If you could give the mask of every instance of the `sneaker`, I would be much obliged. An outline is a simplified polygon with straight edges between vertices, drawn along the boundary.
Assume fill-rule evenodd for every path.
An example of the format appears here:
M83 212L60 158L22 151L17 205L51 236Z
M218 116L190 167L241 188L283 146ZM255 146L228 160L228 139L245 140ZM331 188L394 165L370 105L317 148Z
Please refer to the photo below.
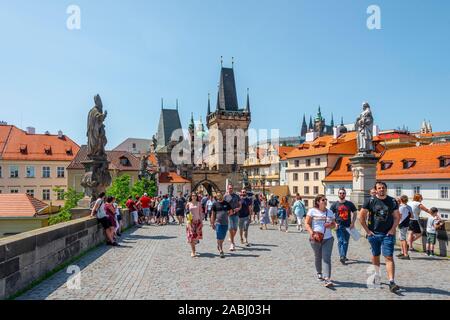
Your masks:
M401 253L395 256L398 258L400 258L404 256L403 253Z
M118 246L120 245L116 242L114 242L113 241L112 246Z
M232 243L230 246L230 250L229 248L230 251L235 251L235 247Z
M318 273L316 279L319 281L323 281L326 279L324 279L322 274L320 273Z
M334 286L334 284L331 280L325 279L324 281L324 285L326 288L330 288Z
M433 252L431 252L431 256L434 257L435 255L435 253Z
M340 261L342 265L346 265L346 261L344 257L342 257L341 256Z
M399 286L394 283L396 282L391 281L389 284L389 290L393 293L395 293L400 290L400 287Z
M245 246L248 247L250 247L250 244L247 242L245 242Z
M399 259L404 260L411 260L409 255L405 255L407 256L403 255L399 257Z

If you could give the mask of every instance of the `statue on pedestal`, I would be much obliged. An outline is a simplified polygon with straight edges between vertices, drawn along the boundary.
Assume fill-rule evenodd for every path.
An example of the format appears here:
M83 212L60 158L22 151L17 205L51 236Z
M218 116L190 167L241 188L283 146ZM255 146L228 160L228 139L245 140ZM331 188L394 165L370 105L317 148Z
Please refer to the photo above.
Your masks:
M111 184L111 176L109 172L109 164L106 153L105 148L107 141L105 130L104 121L107 115L106 110L103 114L103 105L100 96L96 95L94 98L95 105L90 111L88 115L87 128L87 135L88 139L87 148L87 157L86 161L81 161L85 168L85 174L82 180L81 184L85 189L85 196L91 198L91 201L95 201L97 197L100 193L105 191L107 187Z
M359 154L370 154L374 151L373 140L373 127L374 121L370 107L370 106L366 101L363 105L363 111L357 119L355 124L355 128L357 132L357 149Z

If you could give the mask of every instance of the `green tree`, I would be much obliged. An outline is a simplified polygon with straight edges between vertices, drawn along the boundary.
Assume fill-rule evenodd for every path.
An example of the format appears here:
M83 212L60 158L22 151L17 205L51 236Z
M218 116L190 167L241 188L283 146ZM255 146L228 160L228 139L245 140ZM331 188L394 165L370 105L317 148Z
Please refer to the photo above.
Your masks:
M122 175L116 178L115 178L110 188L107 189L106 194L109 196L113 196L115 197L117 202L120 206L124 207L126 202L128 198L131 194L131 190L130 186L131 182L131 177L128 175Z
M69 221L71 220L71 209L77 206L78 201L83 198L83 193L80 193L75 190L69 187L68 189L63 195L65 202L59 213L54 215L50 216L49 221L49 225L53 225L59 223ZM56 193L63 192L63 188L55 188L52 190Z
M145 179L138 180L133 186L131 191L133 195L142 195L146 193L151 197L157 196L156 195L157 191L157 187L156 182L154 179L147 179L143 178Z

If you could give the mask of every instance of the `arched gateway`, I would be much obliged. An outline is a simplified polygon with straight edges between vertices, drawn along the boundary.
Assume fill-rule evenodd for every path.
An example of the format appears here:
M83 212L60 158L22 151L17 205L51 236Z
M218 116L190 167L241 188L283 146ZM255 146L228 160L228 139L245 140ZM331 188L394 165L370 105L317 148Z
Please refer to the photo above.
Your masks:
M205 179L197 183L193 186L192 191L193 192L199 192L208 193L208 195L212 195L215 193L219 192L220 190L217 185L213 182L209 180Z

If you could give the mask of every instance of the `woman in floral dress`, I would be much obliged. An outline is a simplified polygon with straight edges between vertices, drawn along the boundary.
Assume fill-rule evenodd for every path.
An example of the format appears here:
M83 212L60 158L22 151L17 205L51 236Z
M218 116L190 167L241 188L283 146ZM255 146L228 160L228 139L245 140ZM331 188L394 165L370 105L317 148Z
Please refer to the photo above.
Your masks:
M196 245L199 241L203 239L202 231L203 225L203 216L201 208L201 204L198 201L198 197L196 193L192 193L186 206L188 210L186 231L187 233L187 239L191 246L192 251L191 253L191 257L196 257Z

